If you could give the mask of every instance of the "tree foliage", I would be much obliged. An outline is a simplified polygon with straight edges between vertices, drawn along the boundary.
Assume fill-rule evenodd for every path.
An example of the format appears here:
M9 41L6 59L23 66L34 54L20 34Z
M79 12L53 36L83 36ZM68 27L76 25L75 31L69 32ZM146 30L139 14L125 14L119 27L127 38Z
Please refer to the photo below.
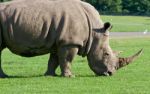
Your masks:
M150 0L122 0L123 2L122 7L123 5L123 9L122 10L127 13L132 14L142 15L143 14L149 15L150 13L149 14L150 10Z
M105 14L125 14L129 15L127 14L138 15L150 15L150 0L82 0L89 3L93 5L100 13ZM11 0L0 0L0 2L9 1Z
M11 1L9 0L0 0L0 2Z
M87 2L88 2L94 6L98 11L104 14L126 14L141 15L150 15L150 0L83 0Z

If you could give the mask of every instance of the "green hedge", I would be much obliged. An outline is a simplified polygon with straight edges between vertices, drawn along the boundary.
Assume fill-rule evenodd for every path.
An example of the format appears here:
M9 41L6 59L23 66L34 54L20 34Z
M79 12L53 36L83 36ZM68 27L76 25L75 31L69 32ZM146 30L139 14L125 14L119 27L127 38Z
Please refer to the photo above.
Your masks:
M150 15L150 0L82 0L91 4L102 14L117 14L130 15L128 14L133 15ZM0 2L9 1L11 0L0 0Z
M0 0L0 2L11 1L9 0Z
M138 15L150 15L150 0L82 0L90 3L94 6L95 6L96 9L99 10L100 13L105 14L124 14L129 15L127 14Z

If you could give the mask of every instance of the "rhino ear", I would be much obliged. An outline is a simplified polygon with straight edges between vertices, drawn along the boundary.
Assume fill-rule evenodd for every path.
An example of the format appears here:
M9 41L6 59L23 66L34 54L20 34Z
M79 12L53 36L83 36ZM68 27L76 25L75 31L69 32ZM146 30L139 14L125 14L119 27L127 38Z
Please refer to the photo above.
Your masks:
M99 29L100 28L96 28L92 29L94 31L100 33L109 33L106 31L109 31L112 27L112 26L109 22L105 22L107 23L104 23L104 27Z
M104 30L106 31L111 30L112 26L109 22L105 22L107 23L104 23Z

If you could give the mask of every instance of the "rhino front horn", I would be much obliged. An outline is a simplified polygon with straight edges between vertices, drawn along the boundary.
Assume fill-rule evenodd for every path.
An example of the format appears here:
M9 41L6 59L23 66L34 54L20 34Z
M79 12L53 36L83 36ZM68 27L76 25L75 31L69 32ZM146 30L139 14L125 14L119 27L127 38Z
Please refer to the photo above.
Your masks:
M130 57L124 58L119 57L119 62L118 60L119 65L118 63L118 69L127 65L132 62L142 53L143 49L141 49L141 50L137 52L137 53Z

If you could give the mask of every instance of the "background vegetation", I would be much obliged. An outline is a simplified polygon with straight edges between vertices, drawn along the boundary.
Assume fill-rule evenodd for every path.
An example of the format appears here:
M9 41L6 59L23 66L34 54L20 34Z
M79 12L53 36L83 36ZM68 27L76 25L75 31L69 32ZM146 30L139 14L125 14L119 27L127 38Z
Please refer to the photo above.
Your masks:
M110 22L113 26L112 30L110 31L117 32L141 32L148 31L149 33L150 29L150 17L140 16L114 16L102 15L101 17L104 22Z
M114 14L125 15L148 15L149 17L150 13L150 0L82 0L85 1L91 4L102 14L112 14L116 15ZM11 1L9 0L0 0L1 2L6 1Z
M150 0L82 0L90 3L101 13L104 14L116 14L131 15L150 15Z

